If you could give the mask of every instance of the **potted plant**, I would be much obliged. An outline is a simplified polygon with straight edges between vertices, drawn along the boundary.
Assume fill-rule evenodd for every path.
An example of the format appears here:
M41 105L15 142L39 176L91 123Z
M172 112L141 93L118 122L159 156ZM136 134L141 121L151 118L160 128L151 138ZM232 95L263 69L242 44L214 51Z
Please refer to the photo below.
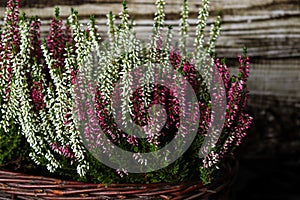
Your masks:
M56 179L37 176L28 176L13 172L1 171L3 183L0 188L4 195L37 196L41 198L73 198L77 195L81 198L179 198L199 198L219 190L227 184L235 165L231 158L234 149L240 145L253 119L245 112L248 95L246 83L249 73L249 60L245 48L243 55L239 57L239 75L231 75L224 59L216 58L215 43L220 33L221 17L217 18L211 26L210 36L206 38L205 29L207 24L209 1L204 0L199 12L193 51L186 46L190 41L188 36L189 20L188 0L184 0L182 8L179 41L175 40L173 28L165 25L165 0L157 0L153 31L149 41L140 41L137 37L124 0L119 24L112 13L108 14L108 28L107 37L100 35L93 16L85 29L79 22L77 11L71 9L71 14L65 23L59 17L59 9L51 20L48 36L43 40L40 35L40 20L36 17L27 17L24 13L19 15L19 0L9 0L3 26L1 30L0 55L0 131L2 155L0 159L1 164L9 163L13 160L24 161L23 156L30 156L31 162L20 167L29 171L39 170L43 173L72 181L62 183Z

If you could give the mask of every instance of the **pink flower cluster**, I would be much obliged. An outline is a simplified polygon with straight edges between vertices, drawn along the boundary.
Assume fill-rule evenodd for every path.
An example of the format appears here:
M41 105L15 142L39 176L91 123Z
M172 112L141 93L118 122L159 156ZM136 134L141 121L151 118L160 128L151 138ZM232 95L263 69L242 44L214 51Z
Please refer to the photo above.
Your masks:
M250 61L249 57L243 56L245 57L239 56L239 72L237 76L235 75L231 76L228 68L224 62L217 59L215 61L215 65L219 72L222 78L226 92L226 97L227 101L226 108L225 122L223 126L222 134L218 142L218 146L216 147L215 151L213 151L203 159L203 167L208 168L215 164L219 162L222 157L227 154L231 152L235 147L239 146L242 142L242 140L246 135L247 130L249 129L252 122L253 118L246 113L246 107L248 99L248 91L246 83L249 75L250 65Z
M51 19L51 21L49 33L47 37L47 46L49 51L52 55L52 57L55 61L54 65L52 66L60 71L60 70L64 71L64 63L66 51L66 44L71 45L72 43L72 39L71 30L67 27L64 26L62 20L58 18L58 13L56 17Z
M248 99L248 90L246 85L250 70L250 59L246 55L238 57L239 63L239 72L237 76L235 75L231 76L229 69L225 63L219 59L215 59L215 68L214 70L217 76L220 76L222 80L220 80L224 86L225 91L218 91L215 95L217 96L214 103L217 103L220 93L225 92L226 94L226 107L225 122L223 125L221 136L218 141L217 145L203 160L203 167L207 168L217 164L226 153L230 153L233 149L241 144L243 139L246 135L247 130L250 128L253 118L246 113L246 107ZM182 57L179 50L172 50L170 54L170 61L174 68L182 67L181 71L182 71L185 77L196 91L205 92L200 86L201 77L200 76L191 62L182 60ZM210 99L205 99L199 98L199 105L200 113L199 134L204 136L212 125L215 117L211 109L211 105L212 103Z
M31 48L31 61L32 63L36 62L36 64L40 64L42 63L42 59L43 55L41 47L42 42L41 41L41 35L40 31L41 23L39 19L37 18L33 18L30 24L30 32Z
M45 104L43 100L44 96L43 92L42 94L43 85L42 87L42 82L38 81L34 82L33 83L33 84L31 92L31 97L33 101L35 110L38 111L42 109L43 108L45 108Z
M76 159L74 152L71 150L70 149L67 144L65 147L63 147L59 145L55 142L54 142L50 144L52 150L57 153L61 155L62 155L67 158Z
M225 154L229 149L240 145L242 140L246 135L246 131L250 127L253 118L246 114L245 111L248 99L248 92L246 83L249 75L250 65L250 61L249 57L245 57L239 56L239 72L238 76L232 76L231 79L228 79L229 73L225 64L220 64L219 60L216 61L216 65L222 72L224 79L229 81L227 82L224 81L226 86L227 91L227 95L226 120L224 126L225 131L229 136L225 142L223 148L220 153Z

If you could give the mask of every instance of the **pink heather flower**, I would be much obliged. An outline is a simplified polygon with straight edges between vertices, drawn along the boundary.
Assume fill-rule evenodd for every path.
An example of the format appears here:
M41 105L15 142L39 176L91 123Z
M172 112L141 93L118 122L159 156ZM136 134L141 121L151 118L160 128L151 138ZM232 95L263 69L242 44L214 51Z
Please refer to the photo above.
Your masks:
M223 146L221 146L221 150L212 151L203 161L204 167L210 167L218 163L221 157L235 146L239 146L246 135L246 131L250 126L253 118L244 113L248 98L248 91L246 85L247 79L249 75L250 61L249 57L239 57L239 58L240 67L239 68L239 76L230 76L230 72L224 61L217 59L215 61L215 71L216 75L220 74L221 80L217 80L216 84L224 84L225 92L217 88L212 88L213 93L207 95L212 95L214 98L214 103L209 100L200 99L199 103L200 115L199 134L203 134L206 135L208 130L211 126L215 117L211 109L211 104L218 104L221 99L222 93L226 94L227 100L225 122L222 135L226 138ZM191 62L181 60L180 50L171 50L170 57L172 66L176 69L181 67L185 78L187 79L197 93L199 81L197 73Z
M248 91L246 87L247 77L248 79L249 73L249 58L243 59L241 57L239 58L240 64L240 73L238 77L234 76L232 77L232 81L228 91L227 94L228 101L227 106L227 113L226 118L227 124L224 126L230 127L234 122L239 114L244 111L246 105L248 100ZM247 63L247 66L243 65Z
M51 149L55 152L61 155L62 155L67 158L76 159L74 152L71 150L70 149L67 144L65 147L60 146L55 142L54 142L50 144Z
M215 65L218 70L220 73L223 80L224 86L227 92L228 92L230 81L230 72L228 68L225 63L221 63L219 58L215 60Z
M219 154L213 151L211 151L203 160L203 168L209 168L213 166L218 164L220 158Z
M239 121L234 130L231 130L230 135L225 142L220 152L221 155L225 155L231 148L235 146L239 146L242 142L242 140L246 135L246 133L252 123L253 118L251 117L247 114L243 114L239 117Z
M45 108L45 104L43 100L44 96L42 92L42 83L39 81L35 81L37 82L33 82L33 84L31 92L31 97L34 104L34 106L35 110L39 111L43 108Z
M241 145L242 140L246 135L246 133L250 126L253 118L246 114L245 113L245 109L248 99L248 91L246 85L247 79L249 75L250 64L249 57L245 58L240 56L239 59L240 66L239 69L239 76L233 76L227 92L227 96L228 100L227 106L226 121L224 125L224 129L226 130L228 137L226 140L220 153L223 155L229 151L232 147Z
M40 40L41 35L40 31L41 23L39 19L35 19L31 21L30 25L30 29L31 45L32 46L31 53L31 59L35 59L35 61L30 61L33 62L35 62L36 61L38 64L43 61L42 60L43 52L42 54L41 43L42 45L41 38Z
M172 66L176 69L180 67L181 59L181 55L179 50L172 49L170 53L170 62Z
M79 71L80 70L76 70L73 68L71 68L71 83L74 85L76 81L76 76Z
M55 63L53 67L62 70L64 70L64 64L66 49L65 49L67 42L70 46L72 40L72 37L70 33L70 29L66 27L63 26L63 21L55 17L51 19L51 21L49 33L47 37L47 45L48 49L55 61Z

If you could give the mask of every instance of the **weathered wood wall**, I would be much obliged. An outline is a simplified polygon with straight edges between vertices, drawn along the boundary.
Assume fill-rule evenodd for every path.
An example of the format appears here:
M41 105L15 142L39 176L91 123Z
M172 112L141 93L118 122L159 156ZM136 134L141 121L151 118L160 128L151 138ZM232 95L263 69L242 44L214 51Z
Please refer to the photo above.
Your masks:
M252 59L253 67L249 85L253 97L249 102L258 105L265 105L264 101L270 97L272 102L275 100L288 102L293 106L300 107L300 0L295 0L212 0L210 9L211 11L211 22L218 11L221 11L223 18L223 32L217 44L217 51L219 56L225 56L231 58L235 58L242 50L243 46L247 46ZM70 14L70 7L77 9L83 22L87 22L88 16L92 14L96 16L97 22L104 34L106 31L105 27L106 21L105 15L111 10L117 15L121 10L121 4L122 0L89 0L85 1L75 0L68 0L64 1L54 0L21 0L22 8L28 15L38 15L42 20L43 25L42 29L45 33L48 29L49 19L54 14L54 6L59 6L61 10L61 16L65 18ZM137 29L138 36L146 40L151 32L153 15L155 11L154 0L127 0L130 13L136 20ZM182 0L166 0L167 21L166 23L174 25L174 31L178 30L179 14L181 7ZM191 26L190 36L193 37L198 9L201 5L201 0L190 0L191 18L190 22ZM0 0L0 16L4 16L6 1ZM192 47L192 38L189 43Z

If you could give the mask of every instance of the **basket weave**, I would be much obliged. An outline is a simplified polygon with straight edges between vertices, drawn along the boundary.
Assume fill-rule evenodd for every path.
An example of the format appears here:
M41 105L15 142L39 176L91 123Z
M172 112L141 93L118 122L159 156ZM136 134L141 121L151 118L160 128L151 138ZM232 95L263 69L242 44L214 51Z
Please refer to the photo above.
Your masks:
M238 168L238 164L236 160L226 163L226 173L219 179L211 184L205 186L200 182L195 182L176 184L165 183L153 184L113 184L106 186L103 184L94 184L71 181L66 181L58 179L39 176L33 176L24 174L0 170L0 200L5 199L24 199L28 200L47 199L55 200L70 199L74 200L79 199L87 200L102 199L168 199L177 200L182 199L186 200L193 199L223 199L224 195L231 184Z

